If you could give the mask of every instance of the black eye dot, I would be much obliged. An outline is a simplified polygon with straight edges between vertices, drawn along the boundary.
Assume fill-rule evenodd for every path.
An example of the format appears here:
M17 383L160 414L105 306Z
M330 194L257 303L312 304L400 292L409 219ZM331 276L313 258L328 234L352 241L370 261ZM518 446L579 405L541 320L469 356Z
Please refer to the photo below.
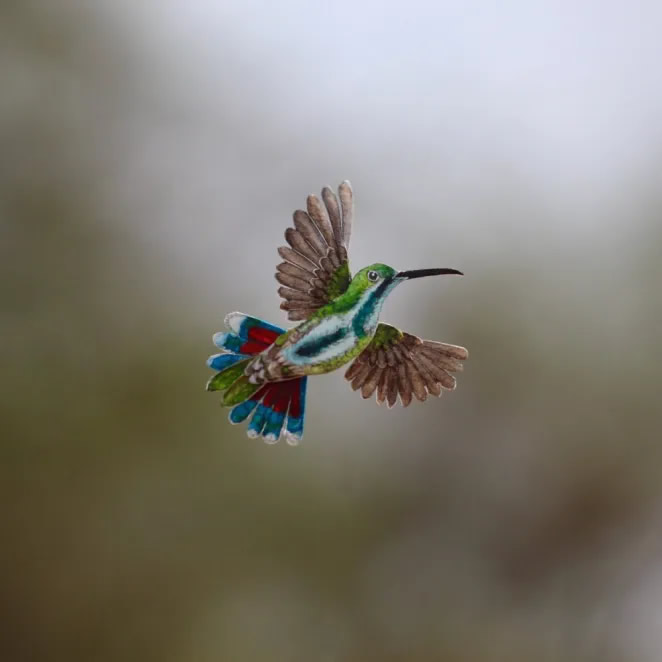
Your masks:
M379 278L379 274L375 271L369 271L367 275L368 279L372 282L376 282Z

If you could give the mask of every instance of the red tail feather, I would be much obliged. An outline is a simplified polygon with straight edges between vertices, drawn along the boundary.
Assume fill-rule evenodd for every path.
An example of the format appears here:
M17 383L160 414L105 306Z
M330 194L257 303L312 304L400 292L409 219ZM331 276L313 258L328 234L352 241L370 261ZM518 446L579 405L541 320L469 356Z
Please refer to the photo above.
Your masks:
M242 344L239 349L239 353L247 355L255 355L260 353L269 347L275 340L279 334L270 330L258 327L252 327L248 332L248 337L249 339Z
M248 334L249 339L256 342L264 344L265 348L271 345L275 340L279 334L274 331L260 327L254 326L249 329Z

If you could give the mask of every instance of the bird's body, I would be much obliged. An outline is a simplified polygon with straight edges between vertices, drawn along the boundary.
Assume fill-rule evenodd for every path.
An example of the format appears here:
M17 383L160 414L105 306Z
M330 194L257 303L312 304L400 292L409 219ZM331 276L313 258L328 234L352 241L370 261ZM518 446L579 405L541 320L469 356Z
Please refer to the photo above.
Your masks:
M355 359L346 375L355 389L360 388L364 398L376 391L378 403L386 400L391 407L399 395L404 406L409 404L412 394L423 401L429 393L440 396L441 388L453 389L456 381L448 372L459 370L468 353L461 347L422 340L379 321L382 305L392 290L403 281L424 276L461 273L452 269L431 269L399 272L385 264L377 263L364 268L350 279L346 250L349 240L353 212L351 187L344 181L339 190L341 205L328 187L323 190L324 208L316 196L308 196L308 213L299 210L294 213L295 228L287 228L286 238L290 246L278 250L285 261L279 265L276 277L284 286L278 290L285 300L281 305L293 320L304 320L288 331L240 313L232 313L226 317L226 325L235 333L218 333L213 342L227 352L210 357L207 365L219 371L208 383L208 390L224 391L223 404L233 407L229 419L236 424L253 414L249 427L249 436L261 435L269 442L277 441L284 426L288 442L297 444L302 435L307 376L329 373Z
M255 383L289 377L321 374L333 371L350 361L363 351L370 342L377 328L379 316L386 295L398 282L385 280L382 288L369 288L365 272L383 273L385 278L392 278L396 272L386 265L376 264L366 268L353 279L347 291L331 302L317 311L307 320L277 339L271 348L254 359L248 367L247 374L254 375Z

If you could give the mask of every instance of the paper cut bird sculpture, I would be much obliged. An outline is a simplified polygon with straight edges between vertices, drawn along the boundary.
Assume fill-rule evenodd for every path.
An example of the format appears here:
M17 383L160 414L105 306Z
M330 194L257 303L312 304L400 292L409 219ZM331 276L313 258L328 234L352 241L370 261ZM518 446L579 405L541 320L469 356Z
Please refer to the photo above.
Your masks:
M425 340L378 321L383 303L396 286L409 280L427 276L462 273L454 269L438 268L399 271L382 263L370 264L351 277L347 253L353 222L353 195L350 183L346 180L339 186L338 197L326 186L320 196L310 195L307 200L307 211L297 210L293 216L293 225L284 232L288 245L278 249L282 261L277 267L276 280L282 285L278 291L283 300L280 307L286 311L289 319L301 323L287 330L239 312L230 313L224 320L229 332L215 333L213 343L223 351L208 358L208 366L218 372L208 381L207 390L222 392L222 404L232 408L228 417L233 424L250 418L248 437L262 436L269 443L277 442L283 432L288 444L297 444L303 436L307 377L331 372L352 361L344 377L367 399L375 392L378 404L386 401L391 408L399 397L403 406L409 406L413 396L423 402L428 393L439 396L443 389L454 390L456 380L450 373L461 370L468 353L463 347Z

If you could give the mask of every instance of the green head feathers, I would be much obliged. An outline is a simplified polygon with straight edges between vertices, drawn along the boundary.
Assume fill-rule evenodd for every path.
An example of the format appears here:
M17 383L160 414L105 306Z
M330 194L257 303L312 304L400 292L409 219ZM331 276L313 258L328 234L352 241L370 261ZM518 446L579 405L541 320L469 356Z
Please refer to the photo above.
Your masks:
M461 272L454 269L442 268L438 268L402 271L397 271L393 268L387 265L380 263L375 263L364 268L356 273L349 286L348 293L351 289L354 293L361 293L371 289L378 290L386 294L392 290L395 285L406 280L428 276L437 275L457 274L461 276Z
M433 275L454 274L462 273L453 269L439 268L404 271L398 271L384 263L375 263L358 271L351 281L347 290L327 307L320 309L321 315L344 311L356 305L359 301L363 302L364 313L367 317L372 318L372 312L378 312L389 293L400 283L410 279Z
M352 290L357 293L362 293L367 290L377 288L385 282L390 283L394 281L398 272L390 266L380 263L375 263L360 270L356 273L351 282L348 291Z

